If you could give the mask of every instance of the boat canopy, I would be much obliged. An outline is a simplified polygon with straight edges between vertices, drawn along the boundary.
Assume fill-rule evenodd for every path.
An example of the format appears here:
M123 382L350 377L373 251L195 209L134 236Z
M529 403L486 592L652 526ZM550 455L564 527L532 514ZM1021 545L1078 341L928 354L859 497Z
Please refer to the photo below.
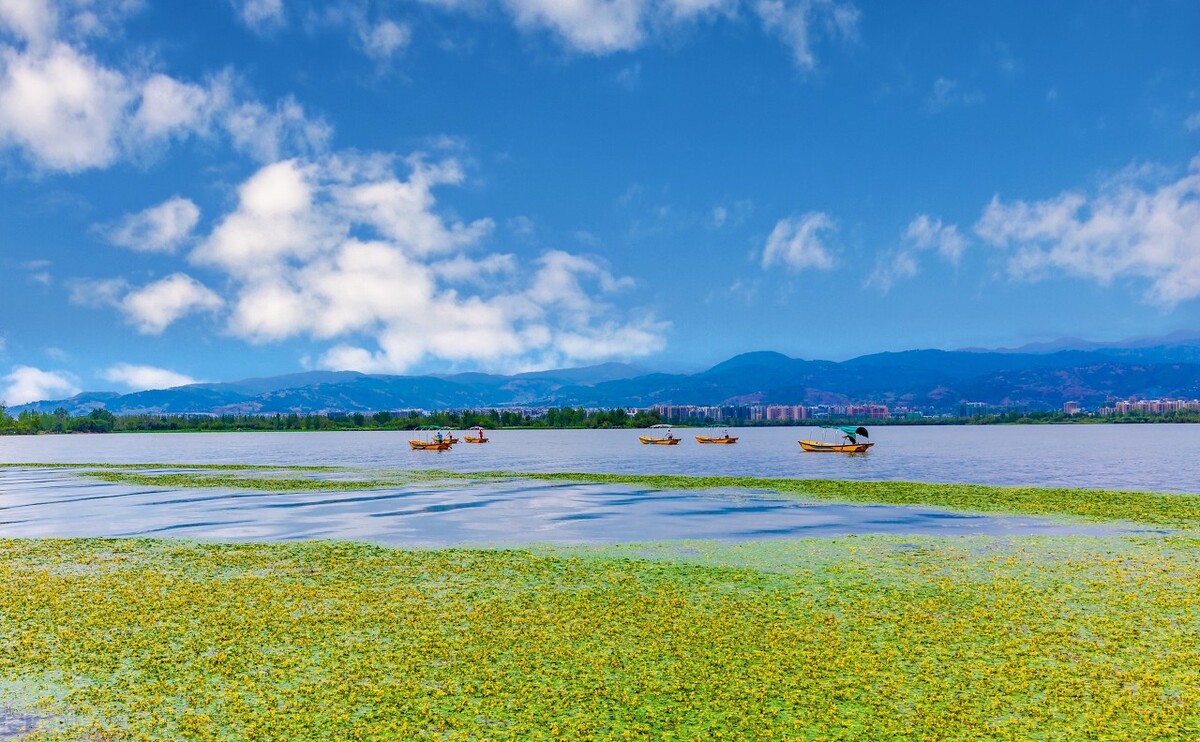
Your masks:
M451 430L453 429L447 426L433 425L421 425L416 428L416 430Z
M857 442L856 437L861 436L865 438L869 437L868 431L865 427L825 425L819 427L825 428L839 430L845 434L849 438L852 443Z
M667 424L655 424L650 426L650 428L655 429L666 429L674 426Z

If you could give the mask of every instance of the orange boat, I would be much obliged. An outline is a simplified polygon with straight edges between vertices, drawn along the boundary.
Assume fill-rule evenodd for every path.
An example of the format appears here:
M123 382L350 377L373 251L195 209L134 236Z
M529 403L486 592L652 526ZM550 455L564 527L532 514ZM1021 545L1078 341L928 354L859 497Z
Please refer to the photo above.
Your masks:
M659 437L651 435L638 436L641 443L647 445L677 445L681 439L674 436L670 430L670 426L663 424L650 426L652 428L667 429L665 436Z
M738 441L738 437L731 437L726 429L721 436L706 436L700 435L696 436L696 442L703 444L734 444Z
M421 426L416 429L423 432L424 439L410 439L409 443L412 450L432 450L441 451L448 450L458 440L441 432L442 428L439 426ZM431 436L430 431L437 431Z
M820 426L825 429L838 430L842 432L841 442L834 443L809 440L801 440L797 442L805 452L865 453L874 444L869 442L858 443L857 437L868 437L868 432L865 427L843 426Z
M639 439L642 444L655 445L678 445L681 439L674 437L662 437L662 438L650 436L639 436Z
M480 426L476 426L470 429L475 432L475 435L465 434L463 440L468 443L487 443L489 439L484 436L484 429Z

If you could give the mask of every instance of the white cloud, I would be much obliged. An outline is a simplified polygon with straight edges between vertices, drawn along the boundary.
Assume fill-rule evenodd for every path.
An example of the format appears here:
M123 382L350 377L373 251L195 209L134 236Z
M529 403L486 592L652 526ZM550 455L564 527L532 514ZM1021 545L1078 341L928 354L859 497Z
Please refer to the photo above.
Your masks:
M920 272L918 253L934 250L944 259L952 264L957 265L967 244L955 225L944 225L942 221L921 213L910 222L903 234L904 246L898 249L882 253L879 257L873 270L864 283L868 287L874 287L884 294L888 293L896 282L914 277Z
M411 38L411 31L407 25L402 25L390 20L384 20L372 26L363 26L359 28L359 38L367 55L374 59L382 61L389 59L399 50L407 46Z
M165 138L177 132L195 132L203 130L212 114L212 108L221 102L227 92L220 83L212 89L181 82L163 74L153 74L141 85L140 100L132 116L131 124L148 139Z
M4 392L4 404L11 406L25 404L31 402L64 398L80 393L81 389L72 375L63 371L45 371L31 366L17 366L3 379L8 385Z
M634 49L643 42L642 16L646 3L642 0L502 0L519 27L527 29L547 28L558 34L567 45L579 51L601 54Z
M765 32L778 38L789 48L798 67L808 70L816 66L813 42L819 36L849 39L856 35L859 13L851 4L837 0L495 0L512 18L517 27L527 31L548 31L572 51L600 55L635 50L657 36L681 26L707 19L736 18L743 6L760 22ZM484 0L422 0L427 4L444 9L478 13ZM627 67L617 78L624 83L636 81L636 67Z
M278 102L273 109L258 101L245 102L218 113L220 123L229 134L235 147L262 162L270 162L291 154L309 155L324 150L332 133L331 127L322 120L310 118L298 102L290 96Z
M45 6L51 10L31 11L19 0L0 0L0 26L11 29L26 43L8 44L0 35L0 148L14 148L39 169L72 173L109 166L122 159L139 157L174 139L212 135L214 130L226 134L234 147L264 162L294 153L307 154L324 149L331 130L323 121L309 117L296 101L288 97L272 106L236 95L234 81L227 73L197 84L138 69L127 70L105 65L87 51L81 38L101 31L123 15L111 9L133 4L122 1L92 12L90 3ZM64 22L55 11L64 7L72 11Z
M1200 111L1189 116L1185 121L1185 127L1190 131L1195 131L1200 130Z
M799 217L789 217L779 221L768 238L762 257L762 267L766 268L779 264L794 272L810 268L825 270L833 267L834 259L829 249L823 241L821 235L836 230L836 225L827 214L820 212L811 212Z
M958 263L967 243L958 230L956 225L944 225L940 219L935 219L925 214L919 214L908 226L903 236L916 250L925 250L936 249L939 254L948 261L954 264Z
M232 0L232 4L237 12L239 19L248 27L260 33L282 26L285 21L284 9L282 0Z
M125 316L142 334L160 334L173 322L188 314L198 311L211 311L222 307L223 301L217 294L189 276L176 272L170 276L128 293L120 300L120 307Z
M0 145L15 146L23 150L38 164L48 169L72 172L109 165L116 160L120 150L121 119L134 94L125 78L63 44L56 44L45 53L20 53L11 48L0 48Z
M16 36L32 44L42 43L53 36L58 20L54 5L46 0L0 0L0 29L6 29Z
M302 336L335 343L321 358L322 367L399 372L430 358L493 368L528 365L532 359L566 362L604 357L644 355L661 347L666 326L647 314L628 322L604 298L629 289L633 284L594 259L552 250L525 263L510 254L481 252L481 245L494 228L491 220L453 221L438 213L434 190L466 179L461 167L453 158L431 163L416 155L402 161L408 177L397 177L395 158L344 154L313 160L288 160L263 167L240 187L238 203L191 252L191 261L222 271L228 280L226 331L255 344Z
M144 252L171 252L188 237L198 222L200 212L197 206L188 199L177 196L159 205L125 217L108 232L108 238L113 244Z
M1037 202L1016 201L1007 203L994 196L973 229L987 243L1009 250L1008 271L1016 278L1035 280L1061 272L1107 285L1123 277L1148 281L1147 300L1168 307L1200 297L1200 156L1193 159L1186 174L1173 180L1150 168L1130 169L1103 183L1094 195L1073 191Z
M830 35L848 39L856 36L859 13L853 6L826 0L756 0L754 10L759 17L765 30L778 36L791 50L796 67L807 70L816 67L816 59L812 49L814 21Z
M151 366L120 363L106 369L101 375L108 381L121 384L129 391L138 391L170 388L197 383L195 378L166 369Z
M911 251L902 250L883 253L877 261L876 265L864 282L865 287L878 289L881 294L887 294L897 282L914 277L919 273L919 267L916 257Z

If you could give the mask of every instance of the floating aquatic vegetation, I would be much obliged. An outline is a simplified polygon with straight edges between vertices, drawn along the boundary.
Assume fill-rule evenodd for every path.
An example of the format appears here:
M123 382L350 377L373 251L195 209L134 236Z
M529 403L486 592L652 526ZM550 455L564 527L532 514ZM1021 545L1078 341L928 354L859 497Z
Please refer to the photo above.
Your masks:
M89 723L45 737L77 738L87 733L150 739L631 738L645 739L918 738L1182 738L1200 735L1200 544L1196 537L1020 539L873 537L732 544L692 543L553 550L396 550L351 543L202 544L143 540L0 540L0 678L53 677L70 691L45 710L75 714Z

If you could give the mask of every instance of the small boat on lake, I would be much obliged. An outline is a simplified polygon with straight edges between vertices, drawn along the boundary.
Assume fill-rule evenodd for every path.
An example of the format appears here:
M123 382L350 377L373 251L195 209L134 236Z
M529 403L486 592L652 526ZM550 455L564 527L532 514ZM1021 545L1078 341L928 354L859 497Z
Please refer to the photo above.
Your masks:
M696 442L703 444L734 444L738 442L738 437L730 437L728 430L724 430L722 436L716 436L696 435Z
M805 452L865 453L874 444L869 442L859 442L858 437L867 438L869 433L865 427L845 426L820 426L821 428L840 431L842 435L838 442L824 442L812 440L801 440L797 442Z
M442 451L447 450L459 440L443 433L443 426L418 426L417 431L422 431L422 438L409 440L411 450L431 450Z
M447 441L425 441L414 439L409 440L410 446L413 450L431 450L442 451L450 449L452 444Z
M484 434L484 429L480 426L475 426L470 429L475 435L468 434L464 435L463 440L468 443L475 443L479 444L483 443L487 443L489 439Z
M678 445L681 439L674 436L670 429L670 426L663 424L651 425L651 429L666 429L666 433L664 436L644 435L638 437L641 443L647 445Z

